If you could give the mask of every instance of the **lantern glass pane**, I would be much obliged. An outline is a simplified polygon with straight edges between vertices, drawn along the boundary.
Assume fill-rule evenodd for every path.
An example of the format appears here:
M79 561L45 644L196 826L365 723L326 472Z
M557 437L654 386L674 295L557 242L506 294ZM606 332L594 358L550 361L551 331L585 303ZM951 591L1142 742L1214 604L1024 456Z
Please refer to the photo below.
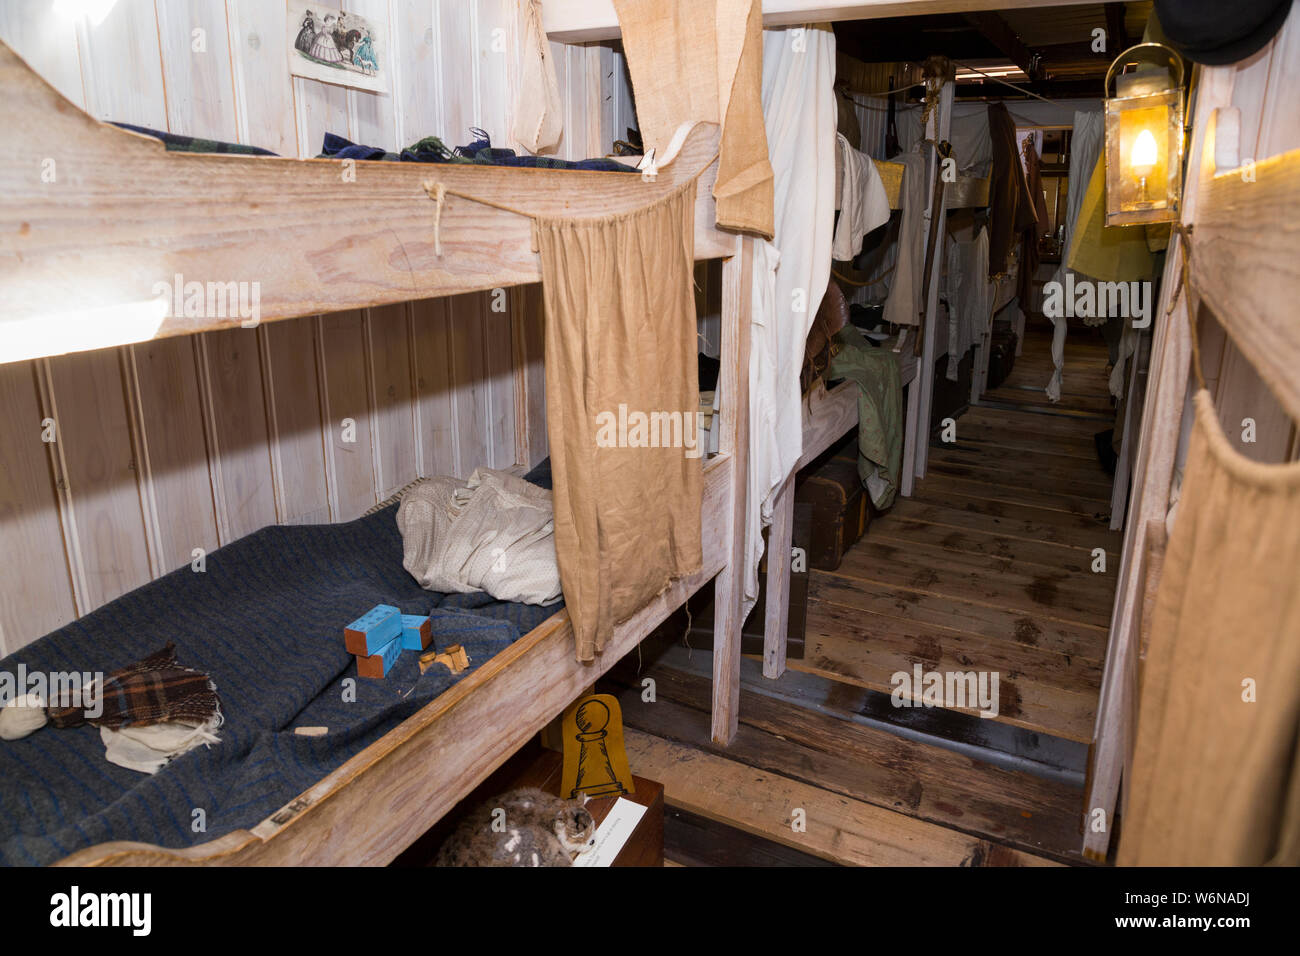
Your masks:
M1107 226L1169 221L1178 219L1181 196L1183 141L1181 90L1169 90L1149 95L1106 99L1106 126L1105 133Z

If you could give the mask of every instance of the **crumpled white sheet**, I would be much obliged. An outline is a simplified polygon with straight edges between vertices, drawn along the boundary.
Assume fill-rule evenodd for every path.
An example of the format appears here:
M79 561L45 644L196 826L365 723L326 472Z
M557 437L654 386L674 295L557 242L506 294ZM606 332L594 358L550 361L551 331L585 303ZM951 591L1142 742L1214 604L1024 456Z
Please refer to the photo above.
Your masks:
M888 197L878 170L871 158L853 147L843 135L837 132L836 141L840 159L839 195L840 201L840 216L835 229L832 245L832 260L849 261L861 251L864 236L890 220L890 209Z
M949 326L946 377L953 381L958 380L959 361L988 328L993 312L995 287L988 277L988 231L982 228L969 240L948 236L947 266L945 290L949 306Z
M403 541L403 566L425 589L442 592L485 591L498 600L538 605L554 604L562 595L555 549L552 493L504 471L479 467L467 481L445 476L430 478L413 486L403 495L396 519Z
M144 773L155 773L173 759L201 745L209 745L221 742L215 731L223 721L220 712L201 726L179 721L159 723L141 727L125 727L114 729L104 726L100 728L101 738L106 748L106 757L110 763Z

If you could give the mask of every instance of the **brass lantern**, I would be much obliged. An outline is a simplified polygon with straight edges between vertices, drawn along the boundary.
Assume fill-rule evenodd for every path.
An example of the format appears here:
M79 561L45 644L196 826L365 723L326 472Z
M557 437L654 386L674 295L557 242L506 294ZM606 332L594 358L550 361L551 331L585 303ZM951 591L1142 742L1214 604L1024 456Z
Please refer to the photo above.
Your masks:
M1105 88L1106 225L1123 225L1175 221L1180 215L1184 134L1183 121L1183 67L1181 58L1170 48L1160 43L1141 43L1119 54L1106 73ZM1116 76L1115 96L1111 96L1111 79L1117 68L1137 61L1138 69Z

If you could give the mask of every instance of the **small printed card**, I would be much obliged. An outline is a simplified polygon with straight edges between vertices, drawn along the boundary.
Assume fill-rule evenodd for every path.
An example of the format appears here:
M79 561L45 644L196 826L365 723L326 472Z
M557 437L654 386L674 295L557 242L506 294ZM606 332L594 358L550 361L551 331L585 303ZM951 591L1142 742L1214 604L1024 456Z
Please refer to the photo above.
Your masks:
M594 846L573 860L573 866L592 867L610 867L631 836L646 810L644 806L621 796L597 829Z

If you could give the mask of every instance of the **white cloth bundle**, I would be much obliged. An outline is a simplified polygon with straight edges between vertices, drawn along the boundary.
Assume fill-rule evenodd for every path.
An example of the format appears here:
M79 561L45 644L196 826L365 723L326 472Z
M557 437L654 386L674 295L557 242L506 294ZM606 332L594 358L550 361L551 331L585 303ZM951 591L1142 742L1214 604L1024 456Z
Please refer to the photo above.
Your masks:
M159 723L140 727L128 726L114 729L104 726L100 728L101 737L106 749L106 758L110 763L152 775L173 759L201 745L210 745L221 741L215 732L223 720L219 713L201 726L179 721Z
M38 694L29 693L8 702L0 710L0 739L10 741L20 739L41 728L46 724L47 719L44 700Z
M870 157L854 148L842 134L836 133L840 172L839 186L840 216L835 229L832 246L832 260L849 261L862 250L864 236L888 221L890 217L888 197L878 170Z
M554 517L551 493L508 473L480 467L467 482L450 477L436 477L418 483L403 495L396 520L403 539L404 567L427 590L445 592L485 591L499 600L539 605L554 604L562 595L554 541Z

